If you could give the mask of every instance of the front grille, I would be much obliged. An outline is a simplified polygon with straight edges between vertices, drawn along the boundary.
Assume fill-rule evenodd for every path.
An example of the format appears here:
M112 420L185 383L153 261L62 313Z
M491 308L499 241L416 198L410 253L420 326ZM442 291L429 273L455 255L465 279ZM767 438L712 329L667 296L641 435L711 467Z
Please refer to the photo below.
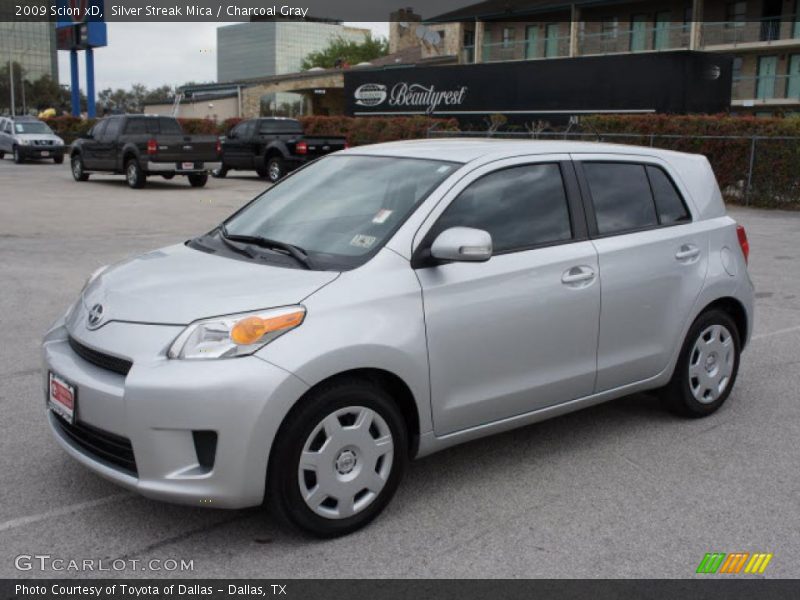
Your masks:
M133 363L129 360L106 354L90 348L80 343L71 336L69 336L68 341L70 346L74 352L84 360L101 368L124 375L127 375L131 368Z
M33 144L39 146L47 146L54 145L52 144L54 143L49 140L35 140L34 139Z
M132 445L129 439L94 427L83 423L77 422L70 424L56 414L52 413L55 421L60 430L68 438L85 451L101 461L108 463L135 476L138 474Z

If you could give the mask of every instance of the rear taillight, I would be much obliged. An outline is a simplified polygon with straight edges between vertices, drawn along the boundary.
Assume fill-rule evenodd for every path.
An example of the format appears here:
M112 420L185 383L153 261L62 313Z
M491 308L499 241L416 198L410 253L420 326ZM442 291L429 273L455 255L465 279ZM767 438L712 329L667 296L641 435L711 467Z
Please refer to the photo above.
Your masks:
M148 155L153 155L157 153L158 147L157 141L155 139L151 139L147 141L147 147L146 151Z
M750 247L746 232L744 227L738 224L736 228L738 240L746 263L748 264Z
M344 148L345 150L350 148L349 140L348 142L346 139L344 146Z
M307 154L308 150L308 147L306 142L302 141L296 143L295 150L297 154Z
M222 147L221 140L218 138L216 142L215 149L217 156L221 155L222 151Z

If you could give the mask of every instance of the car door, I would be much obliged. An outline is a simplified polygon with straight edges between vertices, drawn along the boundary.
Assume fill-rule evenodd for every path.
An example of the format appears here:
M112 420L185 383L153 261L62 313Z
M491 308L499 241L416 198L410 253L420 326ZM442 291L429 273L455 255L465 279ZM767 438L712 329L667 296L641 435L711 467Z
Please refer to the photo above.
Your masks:
M235 168L252 168L252 157L249 152L245 153L246 147L246 135L250 121L244 121L234 126L226 138L224 145L224 161L227 166Z
M423 256L437 234L451 227L464 226L486 230L493 236L493 257L485 263L452 263L429 266L414 259L423 295L429 356L434 432L441 435L503 419L592 394L595 378L597 333L600 299L596 250L588 238L572 166L567 155L553 155L545 157L504 160L479 168L454 187L426 220L416 238L422 237L414 256Z
M7 129L7 125L8 121L4 118L0 118L0 151L5 152L10 152L10 148L8 140L10 136Z
M97 149L99 142L108 123L108 119L103 119L94 125L88 133L88 136L82 139L80 145L80 149L85 169L90 170L99 168Z
M693 222L685 189L667 164L657 159L612 155L574 155L586 203L589 228L599 259L602 302L598 347L597 393L655 377L666 368L674 351L681 342L680 336L688 315L704 284L708 263L708 243L703 224Z
M102 170L115 170L119 168L117 161L117 149L118 139L121 132L124 121L124 117L109 117L107 120L107 125L95 140L94 150L95 156L96 168Z

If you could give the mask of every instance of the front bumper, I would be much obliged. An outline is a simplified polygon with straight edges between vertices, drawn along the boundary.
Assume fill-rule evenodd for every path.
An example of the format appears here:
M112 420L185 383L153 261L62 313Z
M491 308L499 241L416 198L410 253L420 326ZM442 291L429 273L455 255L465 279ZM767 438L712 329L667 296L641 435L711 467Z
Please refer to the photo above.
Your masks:
M51 146L29 145L18 145L17 148L19 149L20 155L24 158L46 158L63 157L65 153L65 146Z
M145 168L146 172L160 174L164 173L185 174L208 172L221 167L221 161L207 162L198 162L192 163L196 166L192 168L183 168L180 163L168 162L162 162L146 161Z
M308 387L295 376L255 356L223 360L196 361L168 360L163 353L182 327L110 322L95 331L70 327L72 339L95 350L114 347L117 355L134 362L127 375L109 370L80 357L70 345L67 327L62 320L48 332L43 345L45 391L49 371L53 371L77 387L76 420L79 426L99 434L101 440L129 440L136 467L124 468L93 441L77 440L49 409L46 414L53 436L68 454L100 475L149 498L207 507L236 508L258 505L263 501L267 463L272 441L285 414ZM210 458L196 440L213 431L215 444Z

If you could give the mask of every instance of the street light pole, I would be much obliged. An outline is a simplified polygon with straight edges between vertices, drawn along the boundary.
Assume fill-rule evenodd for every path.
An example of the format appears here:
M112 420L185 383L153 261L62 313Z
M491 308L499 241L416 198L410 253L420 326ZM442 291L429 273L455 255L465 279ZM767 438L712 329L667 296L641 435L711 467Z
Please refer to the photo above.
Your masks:
M13 43L13 32L16 22L12 22L9 34L10 41L9 48L9 67L10 89L10 104L12 117L15 115L15 97L14 80L13 57L12 53Z

